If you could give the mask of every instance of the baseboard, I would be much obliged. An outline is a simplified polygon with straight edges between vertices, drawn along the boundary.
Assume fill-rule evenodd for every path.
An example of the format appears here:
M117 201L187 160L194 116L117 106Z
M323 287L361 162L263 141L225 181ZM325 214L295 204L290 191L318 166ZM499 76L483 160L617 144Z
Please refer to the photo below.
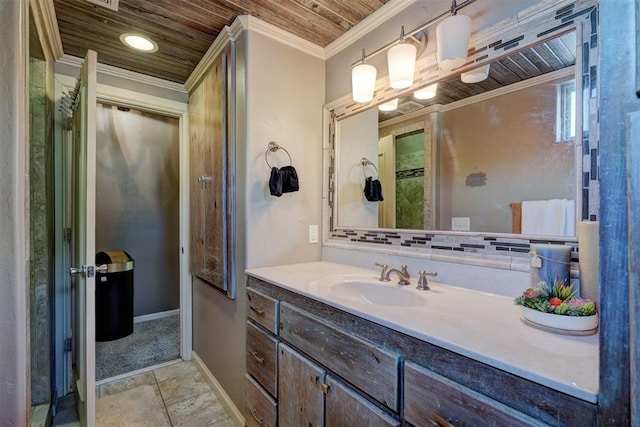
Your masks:
M179 314L180 309L171 310L143 315L134 317L134 323L138 323L153 320L159 319Z
M245 426L245 418L235 405L217 380L199 357L195 351L192 351L192 358L193 361L207 381L212 390L227 412L234 423L236 427L241 427Z

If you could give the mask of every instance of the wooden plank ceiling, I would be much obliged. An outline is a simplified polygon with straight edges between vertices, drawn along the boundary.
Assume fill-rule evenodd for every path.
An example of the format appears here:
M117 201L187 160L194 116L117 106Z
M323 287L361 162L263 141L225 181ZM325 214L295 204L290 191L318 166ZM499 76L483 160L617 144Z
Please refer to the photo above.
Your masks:
M117 12L84 0L53 0L63 47L64 53L83 58L87 49L98 51L98 62L180 83L185 81L221 30L232 23L238 15L252 15L322 47L326 46L384 4L389 0L353 0L347 1L325 0L120 0ZM138 53L124 46L118 37L125 32L137 32L147 35L159 45L158 53Z

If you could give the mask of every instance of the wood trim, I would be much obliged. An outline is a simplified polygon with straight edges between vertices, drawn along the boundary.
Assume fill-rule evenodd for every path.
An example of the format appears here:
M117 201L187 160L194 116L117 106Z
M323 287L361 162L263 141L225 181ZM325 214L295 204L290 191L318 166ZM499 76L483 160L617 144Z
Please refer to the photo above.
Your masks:
M158 78L112 66L104 64L98 63L97 70L99 75L105 75L124 79L139 83L145 84L159 88L166 89L185 94L187 92L185 85ZM79 68L82 62L82 59L68 54L65 54L56 59L57 63Z
M237 427L241 427L245 425L245 420L240 410L235 405L229 396L218 381L210 371L194 350L192 353L192 359L194 363L203 376L222 405L232 421Z
M402 11L416 2L418 0L391 0L366 18L357 24L344 34L325 47L324 52L324 59L326 60L339 53L363 37L370 33Z
M53 0L30 0L30 5L36 25L40 41L43 47L47 60L55 61L62 57L64 53L54 7Z

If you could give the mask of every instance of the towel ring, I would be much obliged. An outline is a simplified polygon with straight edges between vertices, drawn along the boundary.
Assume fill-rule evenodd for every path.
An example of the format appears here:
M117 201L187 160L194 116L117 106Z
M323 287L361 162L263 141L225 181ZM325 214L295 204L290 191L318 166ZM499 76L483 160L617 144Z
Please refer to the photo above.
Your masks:
M274 153L280 149L281 149L286 153L289 158L289 166L293 165L292 164L292 159L290 154L286 149L275 142L271 141L268 145L264 155L265 161L269 168L271 169L272 167L269 162L268 159L268 154L270 153Z
M365 170L367 166L371 166L375 169L376 175L378 178L379 176L379 172L377 168L374 163L367 159L368 158L362 157L364 158L361 158L360 162L362 166L362 172L365 179L369 177L366 176Z

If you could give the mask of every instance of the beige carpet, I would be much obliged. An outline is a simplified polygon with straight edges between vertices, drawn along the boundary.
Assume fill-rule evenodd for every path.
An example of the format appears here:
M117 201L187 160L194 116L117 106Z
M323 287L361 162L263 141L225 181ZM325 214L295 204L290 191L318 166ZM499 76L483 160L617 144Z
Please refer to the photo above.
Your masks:
M120 393L105 396L96 400L96 425L102 427L144 427L148 426L159 427L165 426L170 427L170 423L166 417L162 399L158 392L156 387L152 385L142 385Z

